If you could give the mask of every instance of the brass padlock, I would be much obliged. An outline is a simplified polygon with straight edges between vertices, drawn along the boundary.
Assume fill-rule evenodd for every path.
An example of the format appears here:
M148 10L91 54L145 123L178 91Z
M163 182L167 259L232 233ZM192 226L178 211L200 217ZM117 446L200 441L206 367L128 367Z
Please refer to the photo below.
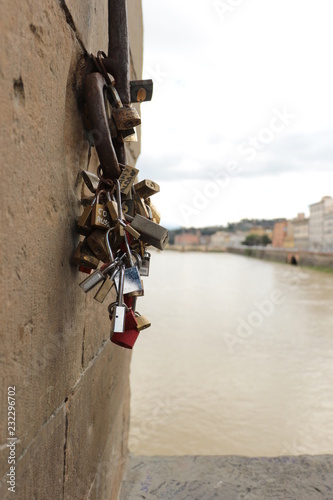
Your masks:
M112 297L111 302L115 302L117 298L117 294L114 282L109 278L107 278L102 284L97 292L94 297L95 300L101 303L103 303L105 299L111 290L114 292Z
M85 236L90 234L93 229L91 226L91 216L94 205L96 201L95 197L91 204L90 204L85 207L83 212L79 218L77 222L77 232L80 234L85 235Z
M127 199L122 202L122 211L124 216L127 216L134 217L135 214L134 209L134 203L133 199Z
M97 194L96 203L94 204L91 216L91 223L92 227L99 228L108 229L111 227L111 223L109 213L104 204L100 204L100 198L101 194L106 195L106 191L102 190Z
M134 188L136 192L141 198L145 199L159 192L160 190L160 186L156 183L154 181L147 179L145 179L134 185Z
M109 192L107 194L108 200L106 204L106 206L109 212L111 218L113 222L116 222L117 221L119 216L118 214L118 210L117 201L111 196Z
M145 101L149 101L152 99L153 89L153 81L150 79L146 80L142 80L130 81L130 85L131 101L133 103L138 102L140 103Z
M134 183L137 176L139 172L139 170L129 165L124 165L123 167L122 165L122 170L121 174L119 178L120 186L120 192L126 195L129 193L131 188Z
M140 239L144 242L157 248L163 250L168 242L169 236L167 229L142 216L137 213L130 225L135 229L141 234Z
M135 315L137 322L137 328L140 332L141 331L150 327L151 326L151 322L147 318L136 311L135 314Z
M112 116L114 120L116 126L119 131L123 131L131 129L141 124L141 119L136 109L130 105L126 105L121 107L112 109Z
M106 245L105 236L105 230L101 229L95 229L86 239L87 243L94 255L98 258L103 262L109 262L110 260L109 253Z
M134 210L135 214L138 214L144 217L149 218L149 213L146 206L144 202L136 192L133 192L133 196Z
M86 266L84 267L94 269L98 268L99 260L91 251L85 240L80 242L74 253L73 258L73 262L76 264Z
M155 205L152 204L150 198L147 198L145 201L148 206L149 206L152 213L152 219L154 223L160 224L161 216L159 212L156 208Z

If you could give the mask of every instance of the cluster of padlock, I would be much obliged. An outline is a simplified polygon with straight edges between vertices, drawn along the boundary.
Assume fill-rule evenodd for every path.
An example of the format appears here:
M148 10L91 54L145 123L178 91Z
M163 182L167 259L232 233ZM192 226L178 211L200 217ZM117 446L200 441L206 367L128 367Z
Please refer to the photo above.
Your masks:
M114 298L108 307L109 316L111 321L111 341L124 347L132 348L141 330L150 327L150 322L136 311L136 298L144 295L143 276L149 276L151 254L146 250L150 245L162 251L168 240L168 230L159 225L160 217L158 212L151 202L150 197L159 191L159 186L154 182L146 179L134 185L134 175L129 179L130 170L135 170L132 174L137 173L137 169L126 166L119 179L114 180L114 187L99 189L101 182L97 175L87 171L82 171L82 176L87 186L95 190L94 195L77 221L77 231L86 237L78 245L73 258L80 271L90 275L79 284L86 293L99 286L93 298L102 304L112 289ZM122 195L127 195L131 190L131 196L124 200Z
M109 129L103 135L107 138L96 148L101 164L96 174L85 170L81 172L83 180L92 195L81 200L85 208L77 223L77 232L85 237L78 245L73 256L74 263L79 265L79 270L89 275L79 285L85 293L95 289L94 299L102 304L110 294L111 298L108 308L111 324L111 341L123 347L132 348L140 332L150 326L150 321L136 311L137 298L144 295L143 276L149 276L150 260L151 256L147 249L151 246L163 251L168 241L168 231L160 225L160 214L151 202L151 197L160 191L158 184L148 179L136 182L138 169L130 166L121 164L116 156L111 166L105 153L107 147L114 147L109 137L119 141L124 141L128 134L133 135L134 129L141 121L135 119L135 113L131 107L122 105L116 90L111 83L107 83L100 74L92 73L92 91L112 87L104 102ZM131 85L131 93L136 92L136 102L144 100L140 93L145 92L144 85ZM85 126L87 134L96 124L96 116L94 116L95 123ZM94 106L90 106L92 113L85 118L86 124L96 110ZM101 131L105 126L104 113L102 109ZM102 105L97 102L97 107Z

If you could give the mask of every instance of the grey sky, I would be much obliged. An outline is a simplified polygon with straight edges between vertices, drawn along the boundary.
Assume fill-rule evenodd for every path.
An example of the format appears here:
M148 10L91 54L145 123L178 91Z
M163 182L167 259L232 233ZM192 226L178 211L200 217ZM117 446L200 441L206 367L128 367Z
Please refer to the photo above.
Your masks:
M333 42L332 18L333 6L331 0L224 0L143 0L145 38L144 59L144 77L152 77L155 85L153 101L142 106L142 154L138 164L141 176L153 179L161 184L161 192L154 201L162 213L162 224L193 226L225 223L243 217L293 217L300 211L307 211L308 204L317 201L324 195L333 194L332 153L332 105L333 73L330 59ZM231 162L239 166L230 175L227 168ZM197 203L198 189L202 194L202 204ZM224 171L229 177L223 184Z

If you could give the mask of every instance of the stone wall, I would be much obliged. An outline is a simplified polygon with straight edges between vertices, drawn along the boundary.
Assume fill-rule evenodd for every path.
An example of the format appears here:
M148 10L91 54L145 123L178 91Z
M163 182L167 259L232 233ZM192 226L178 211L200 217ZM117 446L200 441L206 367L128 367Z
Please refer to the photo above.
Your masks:
M286 263L317 268L333 268L333 254L316 252L301 251L290 249L259 248L247 247L242 248L238 247L227 247L227 251L231 253L253 257L276 262Z
M71 257L80 237L75 233L75 220L81 212L80 198L82 185L78 172L87 165L88 144L85 139L78 102L84 51L96 53L99 48L107 52L107 0L1 0L0 32L1 178L1 338L0 365L2 382L0 388L0 499L12 498L8 491L7 386L15 386L16 410L15 475L17 499L116 499L122 477L127 448L127 433L129 417L129 378L130 352L109 342L110 325L105 304L99 304L77 286L85 276L71 264ZM142 23L141 0L132 0L128 3L132 69L132 78L140 78L142 66ZM135 145L128 153L129 163L133 164L139 153L139 145ZM98 161L94 150L89 170L97 169Z

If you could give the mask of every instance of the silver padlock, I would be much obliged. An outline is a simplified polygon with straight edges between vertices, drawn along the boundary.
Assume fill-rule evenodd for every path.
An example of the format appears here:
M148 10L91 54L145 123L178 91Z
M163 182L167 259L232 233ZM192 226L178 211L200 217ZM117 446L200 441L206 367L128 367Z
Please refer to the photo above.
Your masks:
M150 266L150 261L151 255L149 252L145 252L143 257L140 269L140 275L143 276L147 277L149 276Z
M118 295L116 304L111 304L109 307L109 312L112 316L111 317L111 337L113 333L123 333L124 331L125 324L126 306L123 301L124 280L125 272L125 267L122 265L119 273L120 275L118 291Z
M119 261L114 259L111 247L109 241L109 235L112 230L113 229L109 229L105 236L106 243L110 258L110 262L104 265L99 269L97 269L84 280L79 285L83 290L86 294L89 291L101 282L107 279L107 275L112 271L119 265Z
M141 257L135 252L134 252L136 259L136 263L134 263L131 250L130 249L127 237L125 233L124 238L126 249L126 253L130 266L125 268L124 287L123 291L124 295L134 292L143 292L143 286L141 281L139 269L141 266ZM119 287L119 273L114 279L117 290Z
M168 242L169 238L168 231L167 229L140 215L136 214L130 225L141 234L140 239L144 242L148 244L153 246L158 249L163 250Z
M109 273L112 269L118 265L118 263L117 262L113 262L108 264L105 266L107 267L103 266L99 269L97 269L84 280L79 284L79 285L85 293L86 293L92 289L107 278L107 273Z

